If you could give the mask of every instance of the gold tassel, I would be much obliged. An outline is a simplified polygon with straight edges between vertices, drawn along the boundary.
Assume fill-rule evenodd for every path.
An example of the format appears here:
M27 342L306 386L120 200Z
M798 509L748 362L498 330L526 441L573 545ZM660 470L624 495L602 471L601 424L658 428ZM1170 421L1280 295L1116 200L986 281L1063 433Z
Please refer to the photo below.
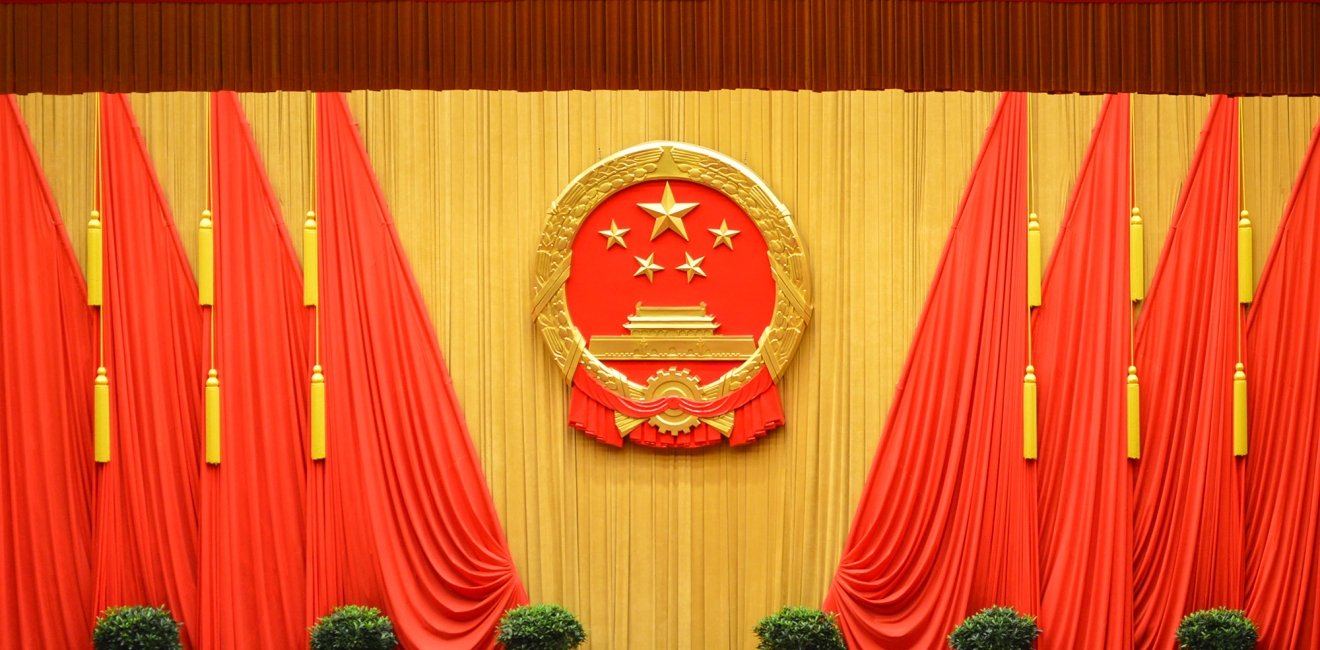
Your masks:
M1135 460L1140 458L1140 396L1139 381L1136 366L1129 366L1126 382L1127 410L1127 458Z
M94 460L99 463L108 463L110 459L110 414L109 383L105 366L100 366L97 370L94 386Z
M216 369L212 368L209 372L205 385L205 418L206 422L205 435L205 455L207 464L217 465L221 463L220 394L220 383Z
M1247 380L1243 364L1239 362L1235 368L1233 384L1233 447L1235 456L1247 456L1248 444Z
M1132 207L1129 226L1129 242L1131 298L1133 302L1144 300L1145 296L1145 288L1144 275L1145 271L1144 258L1144 223L1138 208Z
M198 227L199 298L199 304L203 306L214 306L214 246L212 212L204 209Z
M326 432L325 428L326 420L325 382L321 365L314 365L311 382L310 401L311 410L310 417L310 452L312 460L323 460L326 456Z
M1253 270L1253 239L1252 226L1247 210L1241 210L1238 225L1238 243L1237 247L1238 259L1238 295L1240 303L1247 304L1252 302L1254 295Z
M1023 407L1023 450L1024 458L1033 460L1037 458L1037 391L1036 378L1033 365L1027 365L1024 380Z
M1041 283L1042 273L1041 234L1037 213L1029 213L1029 219L1027 237L1028 295L1028 306L1034 307L1042 305L1041 294Z
M101 306L103 301L103 251L102 224L99 211L92 209L87 226L86 244L87 272L87 305L92 306Z
M318 222L314 211L307 211L303 229L303 260L304 282L304 306L317 306L319 302L319 278L318 233Z

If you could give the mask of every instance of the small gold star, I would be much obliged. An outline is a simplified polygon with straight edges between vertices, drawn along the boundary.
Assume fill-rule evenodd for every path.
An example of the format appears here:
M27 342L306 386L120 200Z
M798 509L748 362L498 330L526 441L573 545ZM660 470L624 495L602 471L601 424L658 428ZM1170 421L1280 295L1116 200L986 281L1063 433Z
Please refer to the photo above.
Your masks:
M654 272L663 270L664 267L654 264L654 252L646 258L634 257L640 266L634 274L634 277L644 275L653 283L653 278Z
M610 225L610 229L597 231L607 239L606 248L608 251L613 245L617 244L626 249L627 247L624 237L630 230L629 228L620 229L617 225L613 219Z
M738 230L730 230L727 225L727 220L723 220L719 229L708 229L716 238L712 248L716 248L723 243L731 250L733 251L732 238L741 232Z
M689 239L682 219L691 211L697 207L700 203L676 203L669 183L666 182L660 203L642 203L636 204L656 220L651 237L652 241L667 230L673 230L686 240Z
M700 266L704 261L704 257L694 258L685 251L686 263L677 267L677 270L686 271L687 275L687 280L690 284L696 274L702 277L707 277L706 273Z

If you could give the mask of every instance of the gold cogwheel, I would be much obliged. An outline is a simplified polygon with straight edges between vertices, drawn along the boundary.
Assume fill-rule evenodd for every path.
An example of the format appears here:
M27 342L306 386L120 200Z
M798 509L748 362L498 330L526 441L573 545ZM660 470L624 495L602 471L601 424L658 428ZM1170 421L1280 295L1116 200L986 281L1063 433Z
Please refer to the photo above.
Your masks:
M686 369L672 367L666 370L660 370L648 379L643 398L648 401L672 396L696 400L700 394L700 381ZM689 431L699 423L699 417L678 409L671 409L651 417L649 422L657 428L660 432L675 435Z

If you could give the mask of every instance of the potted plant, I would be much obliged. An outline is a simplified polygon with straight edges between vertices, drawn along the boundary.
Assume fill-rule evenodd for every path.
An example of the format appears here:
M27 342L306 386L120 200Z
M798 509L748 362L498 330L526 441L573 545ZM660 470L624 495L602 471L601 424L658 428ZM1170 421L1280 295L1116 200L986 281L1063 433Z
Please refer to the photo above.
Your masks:
M559 605L527 605L511 609L504 614L498 625L496 642L508 650L570 650L581 645L587 638L584 628L573 614Z
M129 606L109 608L103 611L96 623L93 634L93 645L96 650L181 650L180 625L164 607Z
M1035 617L1022 614L1009 607L994 606L985 609L967 618L953 631L948 640L952 650L1031 650L1041 632L1036 623Z
M1216 608L1194 612L1183 618L1178 628L1176 636L1179 647L1184 650L1250 650L1255 648L1258 638L1258 628L1246 615L1244 611L1221 608Z
M757 623L754 630L760 641L757 647L760 650L846 650L845 642L833 615L817 609L798 607L784 607L776 613L766 617Z
M399 645L393 625L389 618L375 608L355 605L338 607L328 615L318 620L311 630L311 650L393 650Z

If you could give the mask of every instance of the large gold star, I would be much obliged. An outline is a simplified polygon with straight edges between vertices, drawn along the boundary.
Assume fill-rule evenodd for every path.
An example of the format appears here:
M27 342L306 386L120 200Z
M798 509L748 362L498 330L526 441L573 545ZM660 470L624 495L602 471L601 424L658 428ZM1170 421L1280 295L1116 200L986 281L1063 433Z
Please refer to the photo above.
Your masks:
M712 228L708 229L716 238L712 248L716 248L723 243L731 250L733 251L732 238L741 232L738 230L730 230L727 225L727 220L722 220L720 228L716 229Z
M656 220L651 237L652 241L667 230L672 230L680 235L683 239L688 240L688 236L682 219L692 210L697 207L700 203L676 203L669 183L666 182L660 203L642 203L636 204Z
M664 267L654 264L654 252L646 258L636 257L634 259L638 262L639 266L633 277L644 275L653 283L653 279L654 272L663 270Z
M627 246L623 236L631 230L628 228L619 228L613 219L610 225L610 229L597 232L607 238L606 249L609 250L613 245L617 244L626 249Z
M687 280L690 284L696 274L702 277L707 277L706 273L700 266L704 261L704 257L694 258L685 251L686 263L675 268L687 272Z

